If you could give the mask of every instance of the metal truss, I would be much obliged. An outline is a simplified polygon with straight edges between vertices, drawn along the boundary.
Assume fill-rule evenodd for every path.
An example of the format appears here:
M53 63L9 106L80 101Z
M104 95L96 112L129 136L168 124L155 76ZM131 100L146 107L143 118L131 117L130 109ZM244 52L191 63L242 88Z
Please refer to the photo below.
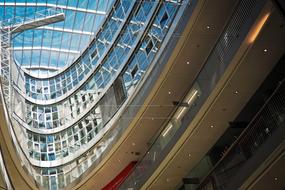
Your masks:
M66 18L62 10L63 9L54 8L50 8L52 9L47 9L42 11L36 12L34 18L22 17L15 17L7 20L1 21L0 26L0 74L1 84L6 105L8 107L9 113L11 113L12 101L11 102L12 94L11 87L12 82L11 71L12 59L12 55L11 42L13 34L23 32L23 31L36 28L50 24L62 21Z

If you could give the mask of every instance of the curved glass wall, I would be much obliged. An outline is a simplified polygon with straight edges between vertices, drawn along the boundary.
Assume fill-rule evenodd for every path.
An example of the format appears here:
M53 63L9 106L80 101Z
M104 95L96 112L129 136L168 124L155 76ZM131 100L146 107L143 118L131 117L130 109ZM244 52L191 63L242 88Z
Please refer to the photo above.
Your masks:
M119 134L117 128L114 124L137 89L139 83L143 78L148 76L150 65L155 64L154 59L162 50L162 44L166 43L165 38L171 27L176 14L181 6L181 1L136 1L128 0L129 6L134 8L129 17L123 24L118 36L111 46L104 59L100 60L96 69L85 71L92 73L82 78L83 83L77 91L59 102L48 105L30 101L25 93L12 88L12 99L10 116L13 127L11 132L20 157L27 169L41 186L48 189L56 189L63 188L75 180L87 170L94 169L101 160L103 153L110 149L111 145ZM20 84L17 80L23 72L15 67L11 67L14 84ZM93 64L89 51L95 42L93 41L85 52L88 58L89 64ZM70 70L68 68L59 75L64 75ZM76 62L69 67L75 68ZM32 77L23 78L26 86L25 80ZM115 4L114 10L119 5Z
M36 105L28 102L24 104L17 104L23 106L15 108L15 115L21 115L25 109L26 117L20 117L29 127L41 129L51 129L59 127L64 128L69 126L79 119L79 115L84 116L90 109L102 96L114 81L119 73L120 73L131 54L134 50L141 37L146 31L144 30L150 21L150 19L158 3L156 3L145 1L136 9L137 11L132 13L132 16L128 23L124 28L113 48L107 56L105 60L103 60L97 71L93 73L91 77L83 84L77 92L58 104L43 106ZM138 32L134 32L132 28L136 28ZM140 19L139 23L136 21ZM22 107L26 105L28 107ZM98 114L100 114L99 110Z
M98 66L104 58L110 49L113 45L116 38L122 29L122 26L130 13L135 2L136 1L121 0L116 6L97 35L94 40L90 45L74 64L67 69L62 73L51 78L45 79L39 79L25 74L25 90L27 96L37 100L46 100L58 98L73 90L73 92L80 86L86 77L90 77L90 76ZM139 15L133 20L134 24L132 25L138 25L139 18L145 18L145 14L143 10L138 12ZM122 44L121 48L124 48L124 44ZM137 27L133 26L133 30Z
M78 151L82 146L89 143L94 144L94 140L95 140L101 137L103 133L99 135L101 130L110 117L110 112L116 108L118 104L116 102L119 100L123 101L125 98L126 94L125 94L132 85L131 83L136 83L144 73L150 61L147 60L154 56L152 55L157 51L158 45L161 41L160 36L163 35L163 31L167 29L167 25L174 13L174 9L167 9L167 7L162 6L156 14L160 23L153 25L160 29L150 28L146 32L145 38L142 41L141 45L136 49L135 53L139 53L138 58L128 62L125 67L121 61L122 67L129 68L129 69L123 76L119 76L115 82L114 81L117 76L114 72L113 77L109 76L109 85L113 84L112 88L105 89L107 95L112 92L112 96L108 97L108 101L101 97L106 93L102 93L99 104L94 98L92 102L87 103L81 100L77 101L78 104L82 103L87 106L91 107L93 109L80 117L79 115L86 110L75 110L77 113L72 113L75 120L81 119L79 121L70 127L66 125L68 128L55 134L53 133L48 135L42 132L46 132L49 130L42 130L41 135L34 133L30 133L31 129L27 125L29 155L36 160L47 161L51 161L63 158L64 157L69 157L68 162L74 154L81 154ZM43 110L43 106L41 109L34 109L32 114L38 119L36 122L41 125L50 127L49 122L54 115L56 110L48 107ZM158 4L144 1L141 7L143 9L145 4L149 4L149 8L155 9ZM169 15L164 25L160 24L161 20L165 14ZM121 57L128 58L127 54L122 54ZM63 118L68 122L68 117L66 114ZM150 18L152 11L147 11ZM122 36L124 37L127 33L126 31ZM123 53L128 52L127 48ZM134 82L132 77L136 77ZM15 110L20 110L17 106ZM31 115L30 111L26 112ZM17 120L24 124L19 119ZM122 83L123 80L127 82ZM67 108L64 112L68 111ZM125 85L126 89L123 89ZM94 108L93 105L97 105ZM68 156L72 153L72 156ZM139 14L134 14L135 16ZM80 98L81 96L76 97Z
M27 69L32 74L36 76L41 76L60 71L63 67L72 63L89 44L91 39L93 39L95 34L99 29L105 19L107 14L115 1L113 0L100 1L96 0L83 0L67 1L53 0L49 1L43 0L30 0L20 1L4 0L0 2L0 16L1 20L12 19L16 17L26 20L36 16L35 12L40 12L50 8L61 8L65 14L65 21L60 22L34 29L25 31L16 35L12 41L13 57L20 66Z

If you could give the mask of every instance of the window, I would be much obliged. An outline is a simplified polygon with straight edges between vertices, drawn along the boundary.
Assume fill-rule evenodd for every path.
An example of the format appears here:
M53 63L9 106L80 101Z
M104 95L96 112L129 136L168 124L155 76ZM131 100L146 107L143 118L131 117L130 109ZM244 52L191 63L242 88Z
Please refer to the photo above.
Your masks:
M114 83L114 91L117 105L119 105L123 104L124 101L127 97L125 90L124 84L122 78L123 77L119 77ZM136 66L137 68L137 65Z
M149 40L149 41L145 49L147 54L149 54L153 47L153 43L152 40Z
M161 28L164 28L165 24L166 25L168 18L169 18L167 13L165 12L160 21Z
M138 66L136 64L135 67L132 69L131 74L133 78L134 78L134 77L138 70Z
M95 50L91 55L92 60L96 55L97 57L97 50Z

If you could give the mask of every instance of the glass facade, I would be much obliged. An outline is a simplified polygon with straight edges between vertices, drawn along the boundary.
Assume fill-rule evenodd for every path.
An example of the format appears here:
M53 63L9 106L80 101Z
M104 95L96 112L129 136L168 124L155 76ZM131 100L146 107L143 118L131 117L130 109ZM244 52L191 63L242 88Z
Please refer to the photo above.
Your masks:
M171 36L170 28L175 24L182 1L171 0L167 1L147 0L143 1L123 0L93 1L89 0L77 1L28 1L11 1L0 1L1 29L1 51L8 53L1 56L1 74L6 77L6 81L2 82L2 89L11 124L11 133L18 153L24 165L40 186L49 189L61 189L77 179L86 171L90 170L102 159L102 155L114 142L117 126L113 126L124 106L138 89L143 78L147 76L155 63L155 59L163 50L162 45L167 43L167 35ZM50 19L58 13L64 13L65 21L47 23L42 26L15 33L8 26L18 28L28 22L35 22L41 15L43 19Z
M8 19L21 18L24 20L32 19L37 16L35 13L44 11L50 8L59 8L63 10L66 19L64 21L52 24L31 30L24 31L16 36L12 41L14 58L17 63L27 69L27 72L36 75L34 76L43 75L59 71L66 65L70 65L75 59L79 57L81 52L87 47L97 31L101 26L107 15L114 3L114 0L100 1L82 0L84 1L45 1L41 0L31 1L5 1L1 1L0 14L4 21ZM46 12L42 14L47 14Z

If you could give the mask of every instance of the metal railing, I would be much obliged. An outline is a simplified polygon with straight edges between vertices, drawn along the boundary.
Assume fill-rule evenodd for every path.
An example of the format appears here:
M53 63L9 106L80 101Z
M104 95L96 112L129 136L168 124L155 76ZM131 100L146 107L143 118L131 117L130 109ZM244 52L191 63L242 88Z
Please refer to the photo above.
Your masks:
M276 129L280 127L284 127L285 123L285 80L283 79L275 90L262 107L257 113L251 121L246 128L232 145L228 149L224 154L219 161L216 162L211 170L201 182L197 189L203 189L207 186L211 186L215 189L226 189L230 178L236 174L238 170L266 141L273 134Z
M199 97L195 101L195 105L188 110L184 118L181 118L179 122L175 122L173 129L173 133L167 141L163 142L164 146L161 146L161 139L163 139L164 133L169 127L169 123L173 125L172 121L165 125L163 125L161 130L147 152L134 168L134 169L122 184L119 189L139 189L160 164L165 156L170 152L172 148L187 128L188 125L195 116L214 88L223 74L240 45L247 34L265 1L247 0L242 0L237 3L234 12L221 35L203 67L195 80L189 90L195 89L195 85L199 90Z
M1 50L0 60L1 80L3 91L4 96L8 105L10 105L10 96L11 80L10 71L11 57L11 53L9 49L10 47L11 39L11 35L10 28L4 28L0 26L0 52Z

